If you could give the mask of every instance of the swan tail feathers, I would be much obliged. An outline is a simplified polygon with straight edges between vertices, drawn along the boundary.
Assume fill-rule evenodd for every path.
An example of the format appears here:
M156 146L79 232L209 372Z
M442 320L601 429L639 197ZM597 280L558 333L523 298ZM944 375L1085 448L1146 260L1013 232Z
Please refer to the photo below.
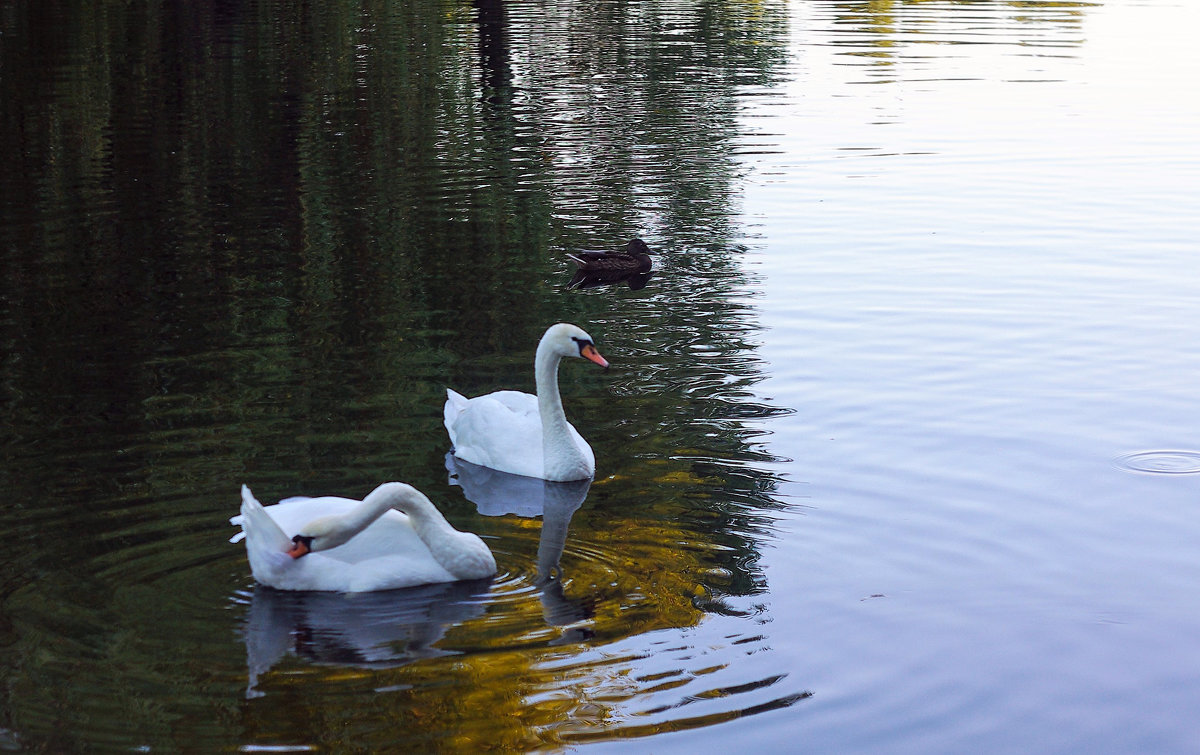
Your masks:
M247 549L264 555L268 553L283 553L290 547L291 543L288 537L261 504L256 500L248 487L243 484L242 489L241 524L246 540Z
M446 388L447 398L444 408L444 424L449 435L452 446L456 444L456 437L455 424L458 418L465 409L468 402L467 398L451 389Z

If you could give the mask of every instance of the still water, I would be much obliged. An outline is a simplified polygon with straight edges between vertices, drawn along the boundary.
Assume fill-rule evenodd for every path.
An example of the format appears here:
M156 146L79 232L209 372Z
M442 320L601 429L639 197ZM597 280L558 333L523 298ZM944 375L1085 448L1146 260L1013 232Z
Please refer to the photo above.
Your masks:
M1196 9L1183 0L1068 2L527 2L267 3L11 3L0 9L0 400L4 495L0 514L0 752L704 750L714 748L829 752L1193 752L1200 741L1200 466L1198 213ZM266 502L293 495L361 495L391 478L422 488L457 526L484 536L500 564L495 579L356 596L281 593L254 586L242 547L228 542L242 482ZM568 362L560 371L567 414L597 451L597 478L578 485L544 485L454 463L440 418L444 391L532 390L532 350L546 325L563 319L586 327L613 369ZM572 288L568 251L621 248L639 236L657 253L649 281Z

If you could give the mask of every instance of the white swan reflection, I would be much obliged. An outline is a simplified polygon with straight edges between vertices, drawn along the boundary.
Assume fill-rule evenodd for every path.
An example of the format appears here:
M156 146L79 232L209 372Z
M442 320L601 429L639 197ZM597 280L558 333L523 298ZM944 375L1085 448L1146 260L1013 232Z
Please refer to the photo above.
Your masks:
M449 453L444 457L450 483L461 487L467 499L475 503L479 512L486 516L500 516L510 514L526 517L542 517L542 526L538 548L535 584L538 588L545 621L549 626L570 628L550 644L565 644L586 639L593 633L587 626L571 626L594 617L594 605L588 599L569 599L564 595L560 562L565 546L571 518L585 500L591 485L591 479L568 482L554 482L502 472L464 461Z
M257 584L252 590L242 632L247 654L248 698L263 696L257 688L259 680L288 655L319 665L385 668L401 666L417 660L453 654L437 646L449 628L484 615L493 581L487 579L364 593L280 591ZM513 515L542 518L534 582L546 624L563 632L549 643L556 646L585 640L593 634L588 622L595 614L591 599L570 599L563 594L561 562L572 517L586 499L592 481L552 482L500 472L445 455L451 484L458 485L484 516Z
M259 679L287 655L292 655L320 665L384 668L397 667L419 659L451 654L435 646L449 628L484 614L490 579L436 584L399 590L364 593L303 592L281 591L259 585L254 586L242 633L246 645L248 674L247 699L264 695L256 689Z

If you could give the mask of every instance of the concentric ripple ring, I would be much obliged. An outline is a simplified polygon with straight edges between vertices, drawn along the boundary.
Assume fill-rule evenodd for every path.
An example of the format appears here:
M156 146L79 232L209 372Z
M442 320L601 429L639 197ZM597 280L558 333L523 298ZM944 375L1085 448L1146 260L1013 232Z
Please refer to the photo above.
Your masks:
M1119 457L1118 462L1122 467L1132 471L1159 474L1193 474L1200 473L1200 451L1178 450L1161 450L1133 453Z

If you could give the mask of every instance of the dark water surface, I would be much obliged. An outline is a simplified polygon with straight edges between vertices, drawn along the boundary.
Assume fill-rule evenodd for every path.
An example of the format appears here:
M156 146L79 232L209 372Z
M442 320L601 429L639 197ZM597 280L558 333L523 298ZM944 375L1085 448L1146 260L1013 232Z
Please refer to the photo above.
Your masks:
M1200 738L1200 556L1197 323L1200 315L1196 62L1189 52L1196 11L1183 2L521 2L291 3L7 3L0 10L0 472L0 751L517 751L571 749L956 752L1190 752ZM460 527L483 535L500 564L494 580L357 596L279 593L253 585L243 547L227 543L243 482L265 502L300 494L362 495L391 478L416 484ZM452 463L440 417L444 391L532 390L532 350L546 325L564 319L588 329L613 369L572 361L560 370L567 413L597 452L592 484L547 487ZM650 280L573 289L567 251L619 248L638 235L657 252Z

